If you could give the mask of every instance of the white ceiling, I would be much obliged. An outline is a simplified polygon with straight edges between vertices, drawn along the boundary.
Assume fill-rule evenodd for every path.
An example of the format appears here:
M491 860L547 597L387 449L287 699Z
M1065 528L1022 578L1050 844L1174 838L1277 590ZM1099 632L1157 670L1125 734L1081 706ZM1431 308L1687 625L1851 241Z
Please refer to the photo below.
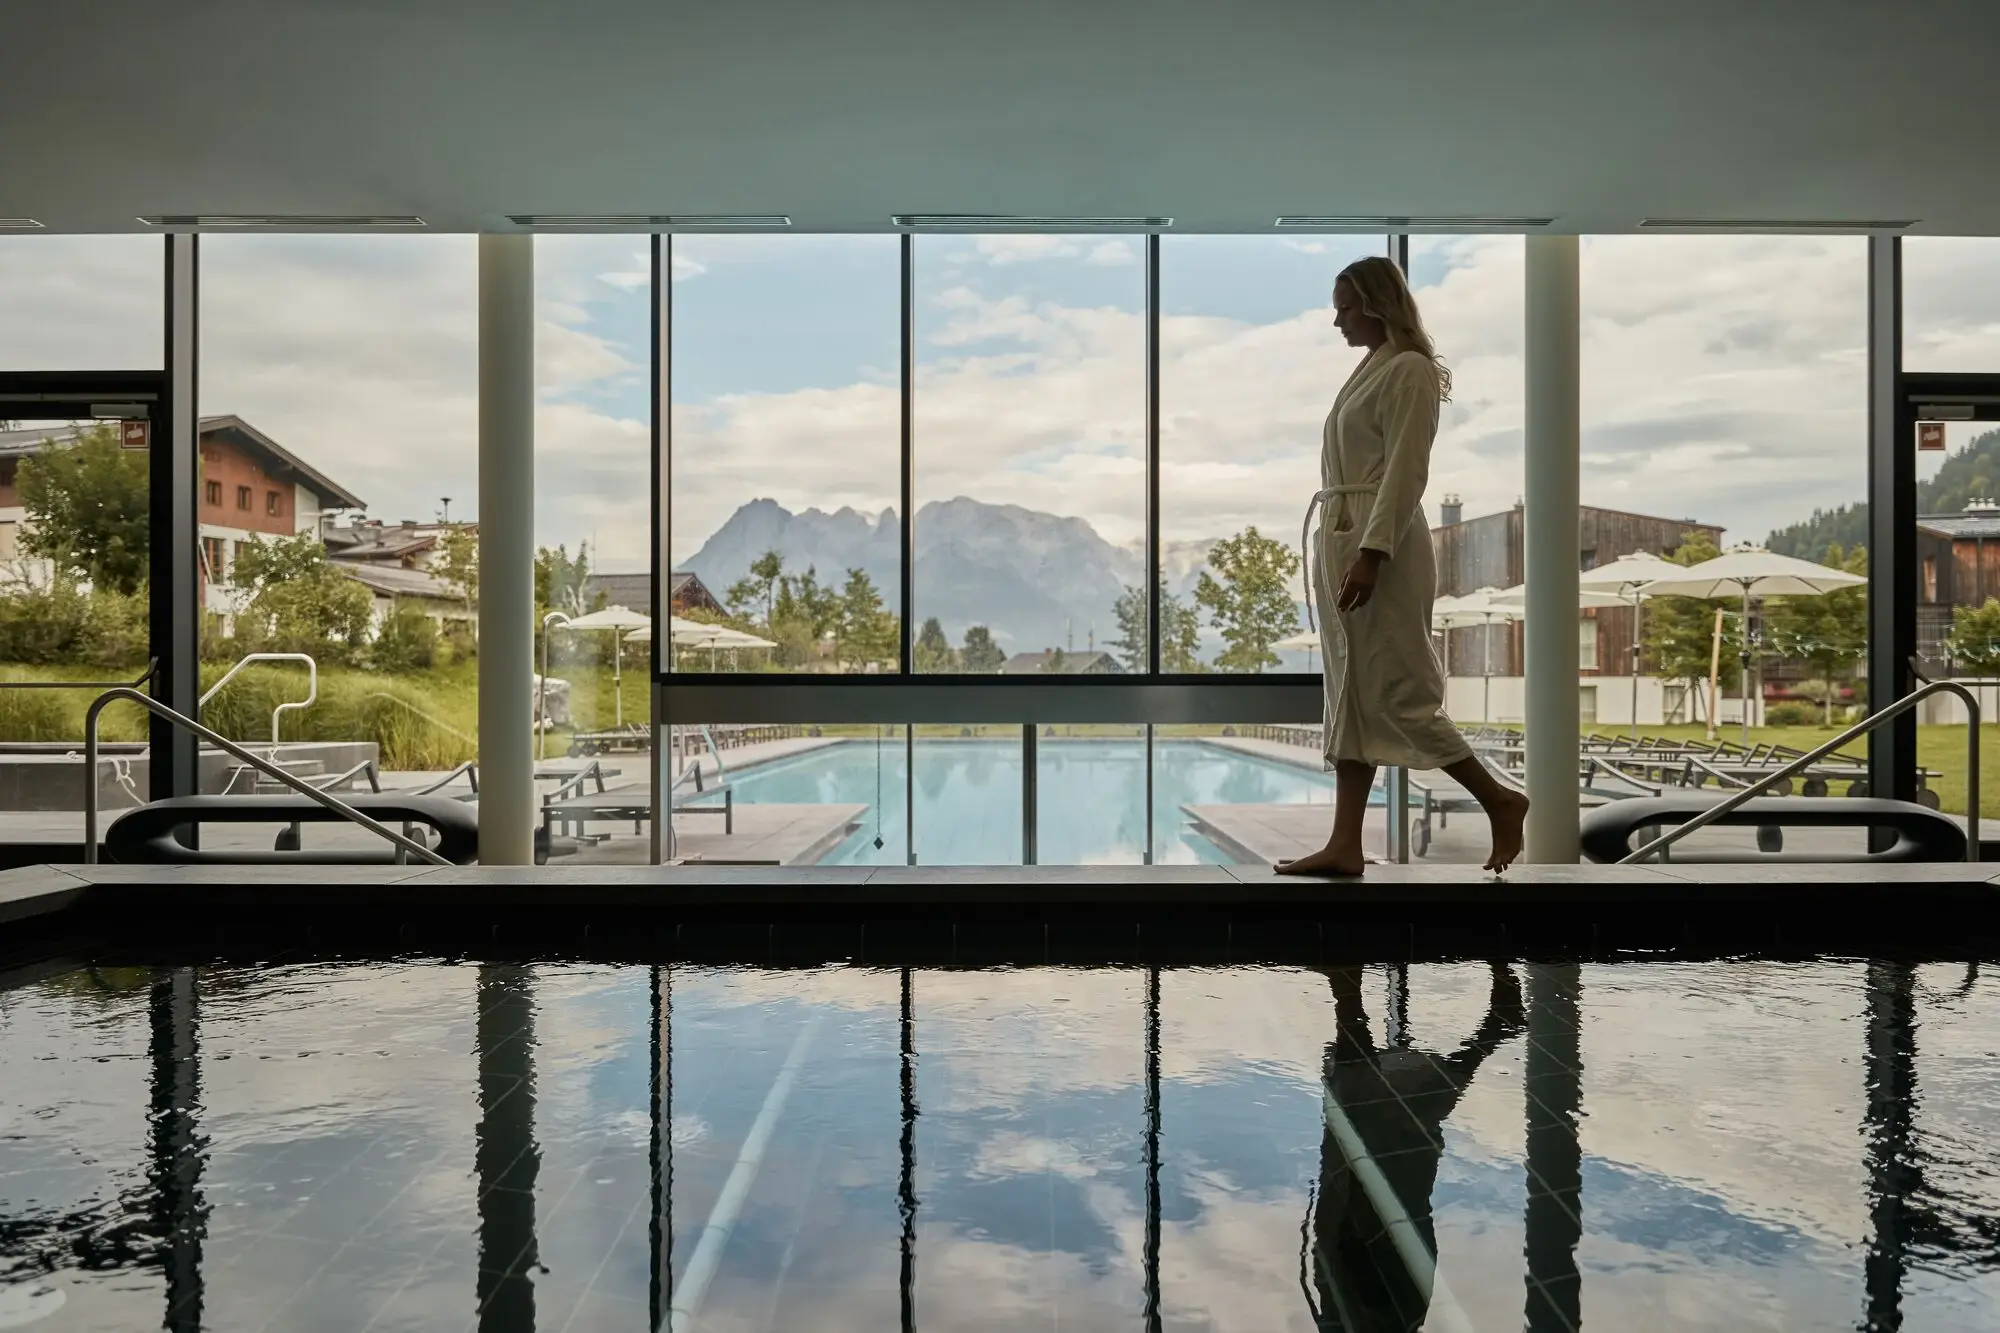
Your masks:
M0 216L32 216L56 231L142 230L137 215L168 213L415 213L437 230L508 230L507 213L789 213L802 230L885 230L894 211L1171 215L1178 231L1265 229L1279 213L1554 216L1561 231L1623 232L1645 217L1919 219L1921 233L2000 234L2000 173L1992 165L2000 79L2000 5L1987 0L1373 0L1127 0L740 0L694 5L662 0L17 0L0 8Z

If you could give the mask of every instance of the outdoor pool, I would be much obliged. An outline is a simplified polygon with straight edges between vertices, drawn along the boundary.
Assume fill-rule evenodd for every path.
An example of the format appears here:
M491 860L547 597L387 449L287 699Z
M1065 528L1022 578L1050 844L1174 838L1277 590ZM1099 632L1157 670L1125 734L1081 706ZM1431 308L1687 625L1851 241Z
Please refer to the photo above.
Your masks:
M1139 864L1146 845L1145 744L1137 739L1070 739L1046 737L1037 743L1038 859L1043 864ZM1019 864L1022 851L1022 748L1018 740L919 740L915 743L915 848L920 865ZM906 827L905 780L909 760L900 734L880 741L850 741L730 774L737 802L868 805L861 829L819 862L828 865L904 864ZM1331 819L1333 777L1195 740L1166 740L1155 743L1153 834L1156 864L1224 864L1232 858L1191 828L1182 807L1192 804L1325 804Z

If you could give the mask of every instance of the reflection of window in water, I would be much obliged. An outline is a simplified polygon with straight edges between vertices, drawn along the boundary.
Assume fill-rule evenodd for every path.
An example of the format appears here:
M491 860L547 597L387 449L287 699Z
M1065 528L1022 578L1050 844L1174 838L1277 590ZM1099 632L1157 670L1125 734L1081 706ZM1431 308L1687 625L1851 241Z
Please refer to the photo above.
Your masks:
M1330 969L1338 1028L1323 1065L1325 1126L1314 1230L1312 1287L1321 1328L1353 1331L1443 1329L1467 1326L1450 1293L1436 1291L1436 1243L1430 1202L1443 1151L1442 1127L1490 1053L1526 1029L1521 987L1510 966L1494 962L1488 1010L1477 1030L1454 1052L1440 1055L1414 1047L1396 1033L1378 1048L1361 997L1362 967Z

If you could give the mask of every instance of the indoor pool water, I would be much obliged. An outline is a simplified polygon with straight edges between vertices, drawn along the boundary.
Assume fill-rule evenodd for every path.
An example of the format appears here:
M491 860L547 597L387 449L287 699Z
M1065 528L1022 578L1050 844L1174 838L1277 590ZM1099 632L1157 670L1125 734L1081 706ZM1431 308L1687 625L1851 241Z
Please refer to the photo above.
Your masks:
M0 1328L343 1330L1143 1330L1994 1329L2000 1317L2000 984L1961 963L1467 963L1337 968L802 969L564 964L482 965L411 960L16 972L0 999Z
M1050 737L1037 744L1037 856L1043 864L1140 864L1147 842L1144 741ZM915 849L921 865L1019 864L1022 858L1022 747L1019 741L919 739L915 745ZM904 864L906 821L904 778L910 766L902 738L852 741L730 774L737 802L856 803L870 806L859 830L819 864ZM1331 822L1332 775L1262 759L1198 741L1161 741L1155 747L1153 838L1156 864L1222 864L1232 859L1191 827L1182 807L1192 804L1326 804Z

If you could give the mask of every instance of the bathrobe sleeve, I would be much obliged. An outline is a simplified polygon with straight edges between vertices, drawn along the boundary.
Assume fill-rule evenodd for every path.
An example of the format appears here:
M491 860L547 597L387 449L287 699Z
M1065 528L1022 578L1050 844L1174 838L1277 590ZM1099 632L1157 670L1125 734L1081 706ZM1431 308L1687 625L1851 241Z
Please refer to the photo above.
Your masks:
M1419 352L1404 352L1387 368L1376 394L1376 413L1382 437L1384 466L1370 514L1362 529L1359 546L1389 555L1394 554L1419 508L1427 483L1430 458L1439 419L1439 399L1435 366Z

